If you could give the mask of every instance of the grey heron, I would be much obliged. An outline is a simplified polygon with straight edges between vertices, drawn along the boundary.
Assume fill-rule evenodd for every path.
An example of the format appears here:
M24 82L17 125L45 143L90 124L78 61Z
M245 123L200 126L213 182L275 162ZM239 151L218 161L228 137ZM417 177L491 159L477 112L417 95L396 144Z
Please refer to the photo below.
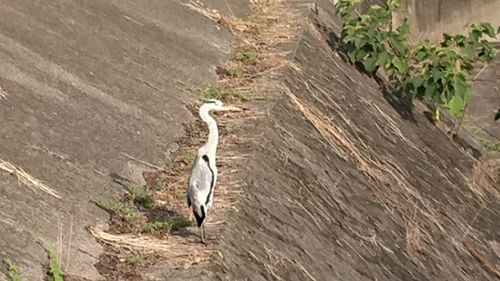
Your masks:
M199 148L190 175L187 196L188 207L191 208L196 219L198 228L200 229L200 236L202 244L206 244L205 235L205 223L209 210L213 203L214 189L217 182L216 152L217 150L219 134L217 124L214 118L210 114L211 111L242 111L238 107L226 106L223 102L213 99L209 99L199 108L199 116L208 126L209 132L207 141L203 146Z

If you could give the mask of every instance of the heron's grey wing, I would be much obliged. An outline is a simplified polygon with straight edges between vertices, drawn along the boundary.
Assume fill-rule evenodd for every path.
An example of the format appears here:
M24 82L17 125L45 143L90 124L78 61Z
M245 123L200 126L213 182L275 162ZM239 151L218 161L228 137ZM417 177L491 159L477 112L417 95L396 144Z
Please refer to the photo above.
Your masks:
M189 183L188 196L191 204L195 203L194 201L198 201L197 204L201 203L205 204L205 202L209 194L213 179L213 173L210 168L207 162L201 158L197 158L193 167L190 178Z

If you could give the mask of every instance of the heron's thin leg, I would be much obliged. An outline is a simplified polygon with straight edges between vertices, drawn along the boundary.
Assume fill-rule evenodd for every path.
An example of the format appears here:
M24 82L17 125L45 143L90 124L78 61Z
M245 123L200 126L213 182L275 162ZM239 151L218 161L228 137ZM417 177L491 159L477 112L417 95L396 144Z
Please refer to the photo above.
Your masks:
M205 236L205 229L203 224L200 228L200 232L201 242L206 245Z
M206 245L206 234L205 225L204 223L202 227L203 227L204 237L205 243Z

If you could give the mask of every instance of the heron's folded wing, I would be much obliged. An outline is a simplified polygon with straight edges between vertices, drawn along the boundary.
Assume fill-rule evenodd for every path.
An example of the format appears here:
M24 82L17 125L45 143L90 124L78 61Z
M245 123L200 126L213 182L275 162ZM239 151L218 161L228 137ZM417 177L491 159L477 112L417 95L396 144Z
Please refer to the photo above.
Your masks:
M213 174L207 162L202 159L197 159L193 167L190 178L189 183L189 194L190 198L195 198L195 192L197 197L201 198L199 199L205 198L208 196L213 178Z

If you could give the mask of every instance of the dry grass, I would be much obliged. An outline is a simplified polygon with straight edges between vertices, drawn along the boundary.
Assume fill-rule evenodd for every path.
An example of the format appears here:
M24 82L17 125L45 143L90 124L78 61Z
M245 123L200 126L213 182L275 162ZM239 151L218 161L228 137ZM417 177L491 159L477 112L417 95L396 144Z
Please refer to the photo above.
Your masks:
M90 226L88 229L94 237L103 243L120 249L125 249L139 255L156 254L167 258L183 267L188 267L197 264L205 262L209 259L211 250L209 248L201 247L201 245L192 239L188 239L178 236L171 236L166 239L159 239L144 235L124 234L112 234L103 230L101 226Z
M290 68L299 71L298 65L288 58L288 53L282 52L279 48L279 44L292 41L297 36L299 24L292 26L290 24L292 18L298 19L296 12L285 6L284 1L274 0L252 0L251 3L252 15L245 19L237 18L233 16L224 17L216 11L208 9L200 3L192 1L186 4L190 9L194 10L212 20L216 23L225 26L231 30L239 40L237 44L233 58L224 66L219 84L221 88L228 88L245 93L251 98L257 92L259 97L265 97L264 93L271 94L276 91L276 86L266 78L279 74L281 69Z
M286 276L290 275L292 268L296 270L298 274L302 275L302 280L316 281L317 279L298 261L290 257L283 252L276 249L271 249L264 247L267 258L260 258L255 254L251 251L248 252L249 257L257 264L260 264L262 268L265 268L267 272L271 275L277 280L288 280L284 277L282 277L276 272L278 269L282 269L286 272Z
M387 114L382 110L380 108L375 102L371 102L361 97L361 101L367 105L375 109L378 114L387 122L383 125L385 125L389 127L393 136L399 137L403 142L403 143L416 151L420 151L420 149L412 142L408 140L399 128L398 124ZM382 133L385 132L383 131L385 130L379 129Z
M471 178L469 180L468 186L472 193L483 203L490 200L500 200L500 191L498 188L498 184L500 181L500 159L487 159L478 161L474 167Z
M418 212L414 212L416 213L410 218L406 219L405 223L406 231L406 242L407 246L406 249L411 258L418 262L418 255L423 256L428 255L427 248L434 243L430 234L425 228L421 221L417 216Z
M27 186L34 191L40 190L56 198L61 199L61 197L56 191L45 184L39 180L35 178L29 174L20 167L18 167L6 161L0 159L0 169L12 175L16 176L19 182Z
M422 195L420 190L409 181L407 173L400 168L397 161L390 155L379 155L361 138L357 134L362 131L349 119L342 109L331 100L327 101L320 99L312 88L304 85L309 91L306 99L313 99L323 107L330 108L330 110L321 110L311 102L306 102L284 85L282 89L295 106L303 115L308 122L312 124L333 150L343 159L355 163L359 170L371 179L371 185L377 200L390 213L396 212L406 219L406 235L407 253L419 265L419 258L434 257L446 264L448 261L441 259L442 252L434 246L433 236L437 236L449 240L456 250L469 255L471 254L462 246L461 242L468 237L475 237L475 230L470 227L475 221L468 222L456 215L450 216L445 214L429 199ZM470 185L476 195L481 198L496 198L498 192L491 184L487 185L483 181L486 177L480 174L475 183ZM390 124L393 136L399 136L404 142L408 142L396 125ZM334 121L322 112L332 112L332 108L336 117ZM374 110L385 121L391 120L384 114L380 114L380 110ZM452 183L445 174L440 174L446 181ZM343 122L349 129L340 126ZM347 208L346 212L352 211ZM361 235L357 235L362 239Z
M485 270L490 273L497 278L500 279L500 267L485 254L481 251L479 247L473 243L468 241L464 241L464 245L465 247L469 252L480 264L483 268Z
M220 13L216 10L210 9L204 6L203 2L197 1L190 1L184 4L186 6L192 10L197 12L210 19L214 21L219 21L221 17Z

